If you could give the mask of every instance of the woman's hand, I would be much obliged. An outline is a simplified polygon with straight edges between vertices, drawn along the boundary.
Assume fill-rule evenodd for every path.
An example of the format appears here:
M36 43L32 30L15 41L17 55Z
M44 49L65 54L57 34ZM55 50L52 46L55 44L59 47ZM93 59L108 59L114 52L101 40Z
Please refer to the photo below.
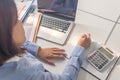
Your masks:
M78 43L77 44L85 48L85 49L89 47L91 43L91 38L90 34L82 34L79 39Z
M49 59L57 58L55 59L63 59L64 60L66 55L65 52L65 50L64 49L54 48L40 48L38 51L38 55L40 58L41 59L47 63L53 65L55 65L55 63Z

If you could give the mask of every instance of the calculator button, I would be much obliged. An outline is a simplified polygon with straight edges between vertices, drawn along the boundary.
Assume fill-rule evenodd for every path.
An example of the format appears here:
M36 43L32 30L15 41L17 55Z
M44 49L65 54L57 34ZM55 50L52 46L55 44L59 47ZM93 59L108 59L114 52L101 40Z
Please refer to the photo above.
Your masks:
M107 55L104 55L104 52L103 54L101 50L98 50L96 51L90 55L89 54L88 60L90 63L100 71L103 69L101 68L104 68L110 60L108 56L107 58Z
M103 66L101 65L97 68L101 69Z

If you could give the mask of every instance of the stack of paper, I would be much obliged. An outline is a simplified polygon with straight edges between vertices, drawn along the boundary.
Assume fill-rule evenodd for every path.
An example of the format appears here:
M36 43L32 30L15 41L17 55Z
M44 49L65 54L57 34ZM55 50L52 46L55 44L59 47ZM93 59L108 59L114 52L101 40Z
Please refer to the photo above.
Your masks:
M17 8L18 12L18 16L19 20L23 21L25 17L29 11L34 1L35 0L29 0L25 1L15 0L15 1Z
M23 23L23 27L25 31L25 35L27 40L32 41L33 41L33 39L35 35L36 28L39 17L39 14L29 13L30 10L34 2L34 0L14 0L16 4L18 12L18 19L22 21Z

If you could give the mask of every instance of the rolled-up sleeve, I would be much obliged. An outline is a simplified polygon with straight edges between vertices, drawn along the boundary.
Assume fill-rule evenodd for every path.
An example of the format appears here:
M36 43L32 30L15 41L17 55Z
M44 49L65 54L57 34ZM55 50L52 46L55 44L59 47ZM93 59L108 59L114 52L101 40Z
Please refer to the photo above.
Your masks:
M83 54L84 48L80 46L76 46L72 52L71 55L70 59L63 73L63 75L67 76L68 78L69 76L69 80L77 80L78 75L80 70L80 68L82 64L83 58Z
M24 46L26 48L28 52L35 56L37 56L38 51L39 47L39 46L34 43L30 42L31 41L27 41L23 43L25 44L21 45Z

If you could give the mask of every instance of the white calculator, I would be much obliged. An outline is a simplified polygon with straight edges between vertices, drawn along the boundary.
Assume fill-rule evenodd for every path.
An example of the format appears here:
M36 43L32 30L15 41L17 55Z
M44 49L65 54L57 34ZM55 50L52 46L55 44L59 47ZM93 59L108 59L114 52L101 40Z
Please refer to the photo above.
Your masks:
M91 65L93 65L98 71L102 71L115 57L114 53L109 49L105 47L103 47L103 46L99 48L89 55L87 59Z

